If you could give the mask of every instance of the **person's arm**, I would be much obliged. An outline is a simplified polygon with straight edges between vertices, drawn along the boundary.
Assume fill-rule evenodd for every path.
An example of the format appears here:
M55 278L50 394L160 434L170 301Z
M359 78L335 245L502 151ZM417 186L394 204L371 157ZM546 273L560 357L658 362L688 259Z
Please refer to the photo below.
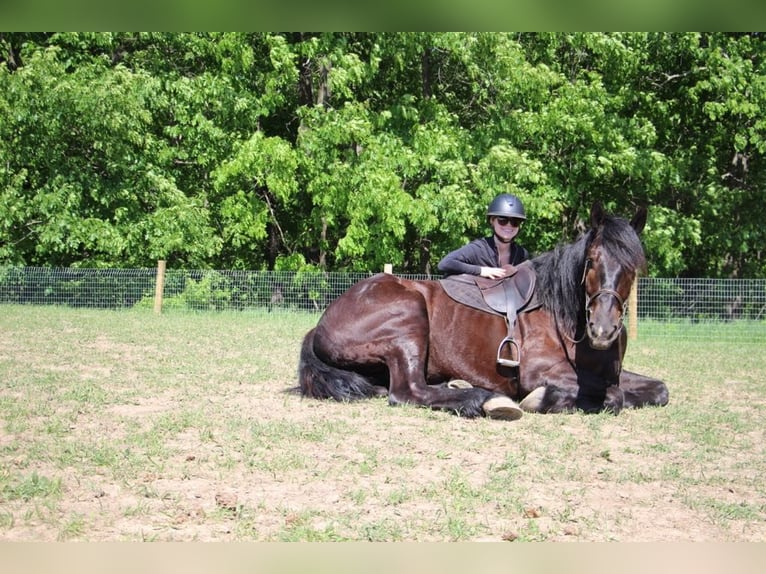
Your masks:
M463 274L480 275L481 271L481 266L472 263L468 263L460 253L469 246L464 247L449 253L439 262L437 267L440 272L445 275Z
M506 273L504 269L493 266L489 264L488 257L482 250L482 245L479 240L475 240L456 250L449 253L439 262L437 267L439 271L445 275L464 274L462 273L491 278L497 278L504 277Z

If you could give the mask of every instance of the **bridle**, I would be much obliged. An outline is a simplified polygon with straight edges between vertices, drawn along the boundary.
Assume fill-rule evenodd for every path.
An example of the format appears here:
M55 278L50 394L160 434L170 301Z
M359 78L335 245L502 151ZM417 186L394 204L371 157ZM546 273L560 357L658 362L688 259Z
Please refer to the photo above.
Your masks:
M586 322L590 316L590 305L598 296L604 294L611 295L616 298L622 309L618 322L618 328L621 329L624 323L624 318L627 311L627 301L624 301L620 295L615 290L602 288L592 295L587 297L585 305Z
M590 307L597 297L604 295L609 295L614 297L618 302L622 310L618 322L618 329L622 329L624 322L624 318L627 312L627 301L622 298L618 292L613 289L607 288L601 288L591 295L586 293L586 298L584 306L586 321L588 321L591 313ZM587 273L592 264L592 260L589 258L585 260L583 272L580 284L584 287ZM573 343L577 344L583 341L587 334L587 326L580 338L573 338L564 333L563 336Z
M620 330L624 323L624 318L627 311L627 301L623 299L617 291L609 288L601 288L591 295L586 295L585 307L586 323L589 318L591 313L590 309L591 305L596 298L603 294L610 295L616 298L621 308L621 313L617 323ZM585 262L581 283L584 287L588 269L592 265L592 261L589 257Z

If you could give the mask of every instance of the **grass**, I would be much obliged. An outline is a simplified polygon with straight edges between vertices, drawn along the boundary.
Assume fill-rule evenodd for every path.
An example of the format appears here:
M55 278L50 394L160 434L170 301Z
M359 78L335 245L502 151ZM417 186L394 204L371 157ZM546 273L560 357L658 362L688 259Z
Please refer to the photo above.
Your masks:
M701 343L706 343L716 341L728 343L743 343L747 345L763 345L766 341L766 320L751 320L741 319L727 322L718 320L696 321L675 318L664 321L642 318L638 324L638 329L642 336L655 339L695 341Z
M33 472L27 476L18 476L13 480L3 481L2 494L3 498L10 500L21 500L27 502L35 498L58 497L61 493L61 483L60 479L50 479L44 476L37 475L37 472Z
M0 540L233 540L288 541L651 540L765 541L766 507L764 432L766 425L766 360L755 344L652 338L643 333L629 344L626 368L667 380L672 400L666 408L626 411L618 415L527 415L515 423L469 419L413 407L388 408L385 399L346 404L305 400L283 392L294 384L300 338L317 321L314 315L276 314L111 312L50 307L3 306L0 316Z

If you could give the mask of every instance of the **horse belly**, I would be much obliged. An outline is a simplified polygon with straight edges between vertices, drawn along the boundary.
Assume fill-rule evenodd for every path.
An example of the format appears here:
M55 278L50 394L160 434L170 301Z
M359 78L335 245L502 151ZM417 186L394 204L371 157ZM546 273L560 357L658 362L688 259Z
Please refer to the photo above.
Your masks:
M507 335L507 328L504 319L457 303L442 293L434 293L430 300L430 327L428 373L427 378L432 384L453 379L463 379L476 386L506 394L513 394L515 387L514 381L505 373L498 371L496 359L499 344Z

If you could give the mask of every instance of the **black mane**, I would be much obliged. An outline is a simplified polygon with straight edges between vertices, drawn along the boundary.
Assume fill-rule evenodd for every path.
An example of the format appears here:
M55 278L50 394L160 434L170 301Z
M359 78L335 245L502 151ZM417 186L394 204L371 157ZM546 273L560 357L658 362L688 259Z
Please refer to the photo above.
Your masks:
M585 293L582 283L586 260L593 246L602 249L627 272L636 273L645 269L646 263L644 252L637 233L626 219L613 216L604 216L602 222L581 235L573 244L560 244L551 251L542 254L532 260L537 276L538 297L543 307L552 313L557 319L560 329L571 337L575 337L584 320Z

